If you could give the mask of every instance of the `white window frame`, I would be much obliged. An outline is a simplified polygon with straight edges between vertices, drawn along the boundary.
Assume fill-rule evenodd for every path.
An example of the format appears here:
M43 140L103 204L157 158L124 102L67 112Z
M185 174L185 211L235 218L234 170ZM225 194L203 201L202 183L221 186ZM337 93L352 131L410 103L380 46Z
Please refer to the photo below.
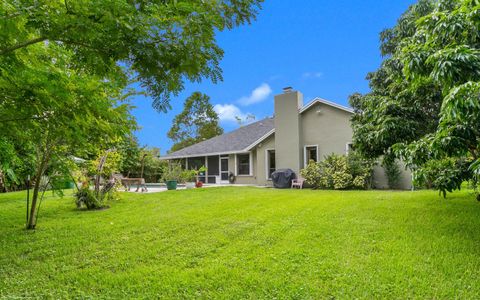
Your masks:
M307 167L308 163L307 158L307 148L310 147L315 147L316 149L316 161L319 162L319 145L317 144L315 145L304 145L303 151L304 153L304 167Z
M267 148L269 149L265 149L265 169L266 181L271 180L271 177L269 177L269 160L270 162L269 155L269 151L275 151L275 148Z
M246 177L253 176L252 172L253 168L252 163L253 165L252 156L252 152L248 152L246 153L241 153L235 154L235 176L242 177ZM239 175L238 172L238 154L243 155L248 154L249 156L249 173L248 175L246 174Z

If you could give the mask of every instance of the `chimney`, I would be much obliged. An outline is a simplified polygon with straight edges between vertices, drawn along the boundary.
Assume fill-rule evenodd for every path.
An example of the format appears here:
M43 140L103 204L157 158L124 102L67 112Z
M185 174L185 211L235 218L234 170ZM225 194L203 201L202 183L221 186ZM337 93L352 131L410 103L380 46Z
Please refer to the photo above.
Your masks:
M302 149L300 140L301 126L299 111L303 105L303 95L299 92L293 90L290 86L283 89L284 93L275 96L274 104L275 118L275 150L276 168L281 169L288 168L293 170L298 176L300 170Z

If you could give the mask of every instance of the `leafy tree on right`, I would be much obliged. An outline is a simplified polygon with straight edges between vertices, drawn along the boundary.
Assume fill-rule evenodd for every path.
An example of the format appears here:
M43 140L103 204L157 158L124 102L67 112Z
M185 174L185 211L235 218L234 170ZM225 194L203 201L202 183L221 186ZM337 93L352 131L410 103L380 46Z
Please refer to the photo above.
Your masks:
M365 95L355 94L350 97L350 102L356 113L352 120L354 131L354 142L357 150L370 157L384 156L402 158L414 172L416 183L426 184L440 191L443 195L461 187L462 181L471 180L476 184L480 170L479 150L480 134L480 36L480 0L421 0L406 11L394 27L381 33L381 49L384 60L380 68L366 77L370 82L371 92Z

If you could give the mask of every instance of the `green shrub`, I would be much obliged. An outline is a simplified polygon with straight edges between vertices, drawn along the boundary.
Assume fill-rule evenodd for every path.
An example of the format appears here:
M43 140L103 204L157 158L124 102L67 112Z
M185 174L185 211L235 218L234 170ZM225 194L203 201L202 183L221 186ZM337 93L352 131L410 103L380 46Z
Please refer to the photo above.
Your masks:
M414 172L414 182L416 186L422 186L439 190L441 194L445 197L447 192L452 192L455 190L460 190L462 183L473 177L470 168L469 170L470 161L465 159L445 158L446 159L434 160L429 161L419 169Z
M183 172L181 164L176 162L172 162L171 164L164 169L161 180L162 182L171 181L181 181L182 179L182 175L186 175Z
M75 196L77 208L80 208L85 207L90 210L91 209L98 209L103 207L104 206L101 201L98 200L95 196L93 190L88 189L88 186L85 186L81 188L75 193Z
M400 178L401 174L401 170L399 165L397 161L393 158L392 158L385 156L382 162L382 167L384 168L386 176L388 181L388 185L390 189L394 189L398 187L398 185Z
M352 151L348 156L344 155L337 155L333 154L326 156L324 160L318 163L311 160L305 169L301 170L301 176L305 179L308 184L314 188L331 189L341 190L348 189L365 189L370 188L373 169L373 161L365 159Z
M196 170L183 170L180 176L180 181L185 182L196 182L196 178L197 174Z
M300 173L307 183L309 185L313 188L319 188L320 186L320 165L314 162L316 161L310 160L309 163L306 168L301 170Z

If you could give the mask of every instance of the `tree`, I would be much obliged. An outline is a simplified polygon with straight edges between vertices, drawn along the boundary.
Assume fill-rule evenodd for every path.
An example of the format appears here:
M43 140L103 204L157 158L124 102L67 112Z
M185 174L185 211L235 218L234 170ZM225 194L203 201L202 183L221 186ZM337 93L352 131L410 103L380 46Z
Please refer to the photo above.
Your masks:
M72 52L58 45L51 43L31 45L28 49L17 50L14 56L0 56L0 115L0 130L4 139L18 145L22 141L28 141L33 152L34 173L32 177L33 187L32 203L27 228L35 229L41 189L41 180L44 175L48 175L52 178L59 178L58 173L67 175L72 156L85 157L91 156L99 149L108 149L132 131L135 123L129 112L130 106L124 102L123 91L127 83L126 79L113 75L100 77L80 69L73 70L69 67L74 64Z
M121 141L117 147L118 150L121 154L122 160L120 168L120 172L125 176L129 178L131 173L135 173L135 171L138 167L140 163L140 159L143 148L139 146L138 140L135 136L131 135Z
M355 94L350 97L350 105L355 109L355 114L352 119L354 134L353 140L356 150L368 157L376 158L383 155L395 156L391 148L394 144L402 142L409 143L435 130L439 119L438 114L441 103L441 94L437 86L430 81L419 82L415 87L407 82L403 73L403 65L398 55L401 50L401 42L415 33L416 22L421 18L433 10L433 1L423 0L412 6L400 17L396 26L380 33L381 45L381 53L385 58L378 70L367 75L371 92L365 95Z
M140 177L144 178L146 182L158 182L167 163L167 161L160 159L160 149L155 147L140 147L135 139L128 138L126 142L122 142L119 149L123 159L120 170L123 175L129 177ZM143 173L142 170L142 161L143 163Z
M183 111L175 117L171 128L168 133L168 137L175 142L170 151L176 151L204 140L223 134L223 130L219 125L219 120L218 116L210 102L210 97L199 92L195 92L185 100Z
M170 95L179 93L184 88L184 80L199 81L203 78L208 78L215 82L222 79L219 62L223 55L215 40L216 33L251 21L255 16L262 0L222 0L216 1L186 0L153 1L143 0L121 1L108 1L86 0L78 1L56 0L20 0L16 1L2 1L0 5L1 22L0 33L0 56L14 57L17 51L45 42L52 43L72 53L71 67L102 76L113 71L119 75L134 77L154 99L153 106L160 111L165 111L170 107L169 103Z
M392 153L404 159L415 172L416 178L421 181L427 181L444 194L460 188L462 182L470 179L477 183L480 170L479 152L480 130L480 39L478 35L480 7L480 0L440 0L438 1L421 1L415 5L402 17L397 26L386 34L389 56L384 62L381 69L369 78L374 88L370 95L351 97L357 112L354 118L355 139L362 151L375 155ZM393 64L394 69L385 67Z

